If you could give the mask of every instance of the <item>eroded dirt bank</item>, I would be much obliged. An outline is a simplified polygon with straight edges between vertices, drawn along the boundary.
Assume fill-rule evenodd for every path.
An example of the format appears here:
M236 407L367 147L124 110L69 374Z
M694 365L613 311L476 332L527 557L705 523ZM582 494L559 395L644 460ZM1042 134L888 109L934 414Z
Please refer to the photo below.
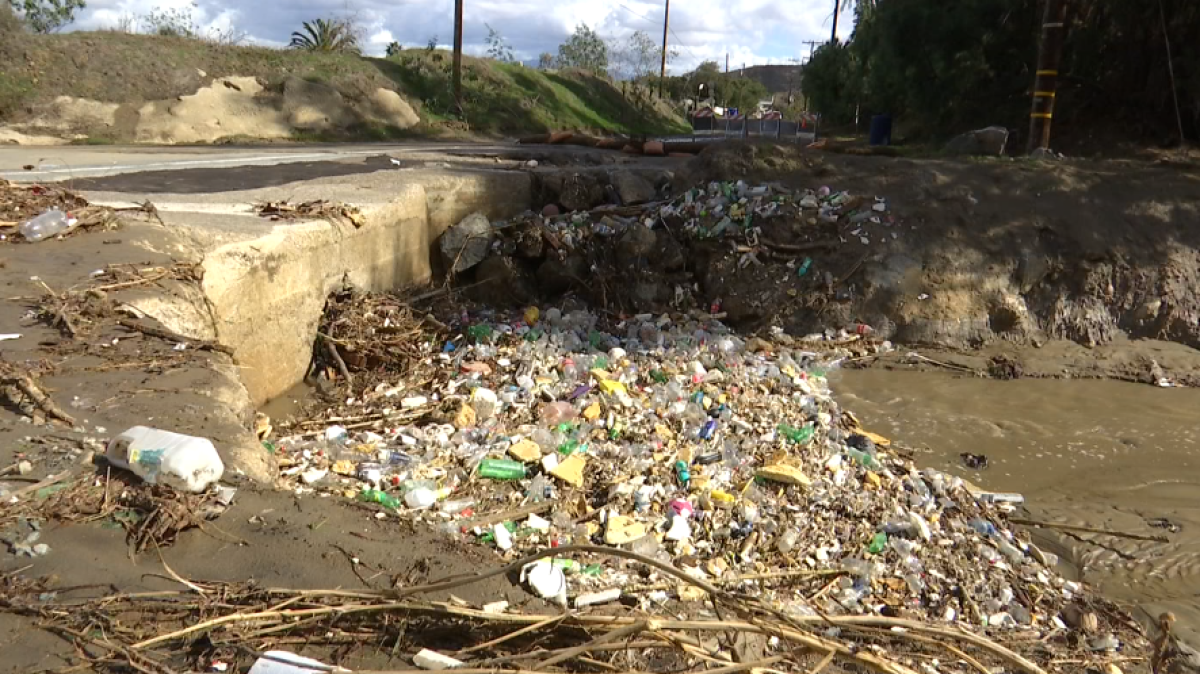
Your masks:
M577 221L527 219L505 237L498 255L462 280L483 285L476 296L490 301L516 303L574 292L611 311L631 313L669 308L719 309L731 324L750 332L779 328L794 336L863 324L873 327L873 336L902 344L961 349L1052 346L1059 340L1085 347L1083 353L1062 345L1063 358L1089 362L1067 366L1067 374L1135 378L1133 373L1150 372L1156 352L1127 340L1161 340L1191 347L1200 346L1200 176L1174 168L1124 162L938 161L840 155L786 146L732 143L710 148L673 177L671 187L677 194L714 180L776 187L744 204L753 220L748 229L737 210L737 236L715 232L724 213L659 205L593 214ZM1199 362L1187 348L1163 355L1178 371L1165 374L1187 382ZM800 202L808 192L820 197L809 206L762 215L764 207L782 198ZM737 205L717 186L696 199ZM654 226L649 234L639 228L622 229L635 221ZM1051 374L1061 369L1047 363L1030 369ZM602 230L613 223L619 235L615 243Z

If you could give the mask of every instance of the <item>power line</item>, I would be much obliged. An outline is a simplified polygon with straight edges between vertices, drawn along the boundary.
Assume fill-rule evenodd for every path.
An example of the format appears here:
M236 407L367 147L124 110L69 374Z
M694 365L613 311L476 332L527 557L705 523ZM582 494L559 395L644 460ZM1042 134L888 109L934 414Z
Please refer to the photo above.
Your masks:
M668 31L671 37L675 39L676 46L683 48L693 60L703 61L698 57L686 46L672 28L668 27ZM657 27L658 21L650 19L632 10L624 4L618 3L618 6L637 17L652 24Z

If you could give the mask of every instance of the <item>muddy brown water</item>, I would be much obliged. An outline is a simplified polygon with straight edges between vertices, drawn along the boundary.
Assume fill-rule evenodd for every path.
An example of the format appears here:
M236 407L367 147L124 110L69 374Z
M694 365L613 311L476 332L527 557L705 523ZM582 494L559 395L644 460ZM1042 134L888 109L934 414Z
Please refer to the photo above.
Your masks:
M919 450L915 462L956 473L990 490L1023 493L1030 519L1149 536L1167 536L1166 543L1041 528L1033 531L1035 540L1062 555L1066 573L1076 575L1107 596L1126 605L1145 624L1168 609L1177 615L1176 634L1189 645L1200 643L1200 459L1199 389L1164 389L1115 381L1027 380L1000 381L936 373L871 370L836 370L830 382L840 403L859 417L866 427ZM985 470L967 469L960 453L985 454L989 460Z

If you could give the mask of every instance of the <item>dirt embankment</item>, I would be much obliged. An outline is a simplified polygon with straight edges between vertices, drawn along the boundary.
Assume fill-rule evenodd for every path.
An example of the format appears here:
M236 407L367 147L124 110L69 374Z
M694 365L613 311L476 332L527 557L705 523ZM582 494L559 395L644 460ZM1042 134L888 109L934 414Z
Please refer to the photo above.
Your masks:
M32 35L9 29L0 42L0 143L108 142L198 143L278 139L313 140L385 140L415 136L524 133L566 128L593 128L622 133L645 133L682 128L683 120L634 96L626 96L609 81L579 73L550 73L484 59L467 59L464 65L464 101L461 108L451 94L450 60L444 51L410 51L391 59L279 49L217 45L199 39L104 32Z
M762 241L779 247L751 261L745 258L747 238L739 251L727 241L686 235L670 218L650 236L626 236L589 261L576 255L545 265L543 250L528 245L515 251L517 261L535 251L529 277L543 293L579 292L597 305L621 312L659 310L682 302L704 310L718 302L730 322L742 330L765 330L775 325L796 336L866 323L876 336L904 344L974 350L986 346L998 352L1061 342L1078 344L1093 359L1120 361L1120 377L1149 376L1153 358L1200 364L1200 360L1176 357L1192 349L1130 350L1128 339L1160 340L1200 348L1200 175L1175 168L1128 162L941 161L840 155L786 146L735 143L711 147L672 180L676 192L710 180L744 180L750 184L779 183L799 194L824 187L849 193L836 223L806 217L757 219ZM1073 374L1045 364L1029 372ZM1079 374L1102 375L1104 370L1077 369ZM804 273L797 273L805 258L812 258ZM868 214L879 200L881 211Z
M0 141L43 142L53 139L119 142L189 143L241 139L283 139L299 137L400 134L420 124L419 114L392 81L363 59L353 55L315 54L260 48L219 46L195 39L108 33L79 33L49 36L15 35L4 50L8 66L0 77Z

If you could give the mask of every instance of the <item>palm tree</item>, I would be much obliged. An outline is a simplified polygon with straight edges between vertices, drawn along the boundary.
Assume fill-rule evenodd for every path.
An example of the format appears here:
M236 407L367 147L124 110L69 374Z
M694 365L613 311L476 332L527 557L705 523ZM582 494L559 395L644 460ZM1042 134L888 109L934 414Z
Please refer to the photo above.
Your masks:
M312 22L303 22L303 31L294 31L289 45L293 48L324 52L358 52L358 39L347 22L335 19L318 19Z

